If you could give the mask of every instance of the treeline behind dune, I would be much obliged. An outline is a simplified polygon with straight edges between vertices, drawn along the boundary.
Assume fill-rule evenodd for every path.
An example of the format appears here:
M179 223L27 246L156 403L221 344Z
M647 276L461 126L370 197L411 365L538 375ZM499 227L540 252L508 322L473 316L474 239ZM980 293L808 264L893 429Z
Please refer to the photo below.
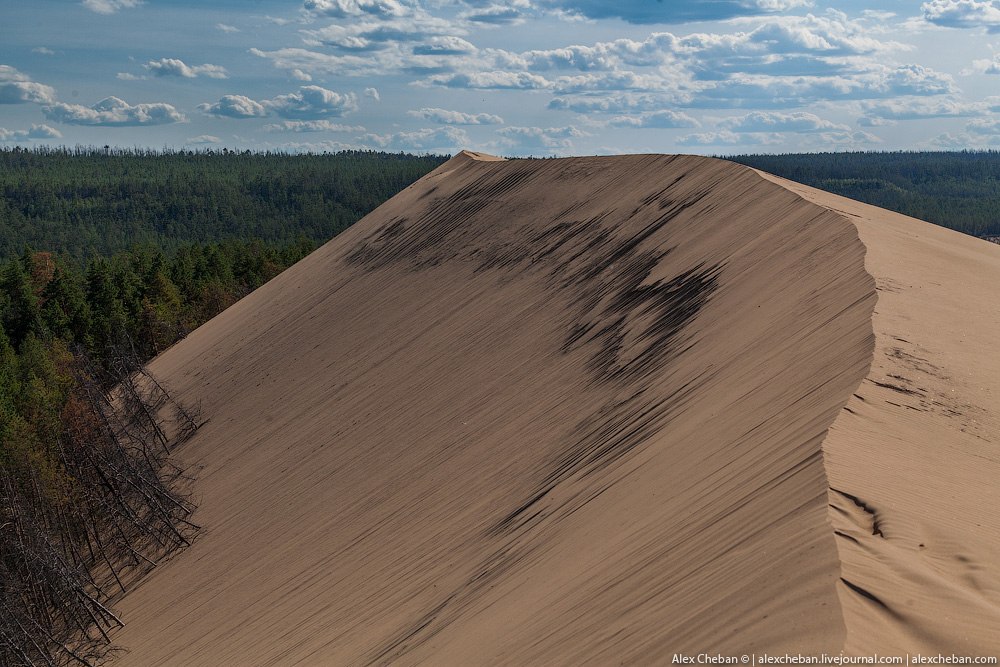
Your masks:
M0 148L0 259L20 254L25 246L65 254L78 260L128 250L142 243L170 251L187 242L207 243L229 239L291 242L303 236L315 242L325 241L352 224L400 190L440 165L446 157L347 150L336 154L294 154L242 151L153 151L141 149L86 148L62 149Z

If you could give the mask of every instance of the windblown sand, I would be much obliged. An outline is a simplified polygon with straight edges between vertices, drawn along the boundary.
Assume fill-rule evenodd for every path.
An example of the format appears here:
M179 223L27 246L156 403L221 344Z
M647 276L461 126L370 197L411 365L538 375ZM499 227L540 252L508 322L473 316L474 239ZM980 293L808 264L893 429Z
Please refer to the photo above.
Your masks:
M952 652L985 656L1000 653L1000 296L1000 247L722 161L685 155L506 161L464 152L159 357L151 368L186 403L200 403L208 422L178 454L194 474L202 536L122 601L124 666L668 664L673 654Z

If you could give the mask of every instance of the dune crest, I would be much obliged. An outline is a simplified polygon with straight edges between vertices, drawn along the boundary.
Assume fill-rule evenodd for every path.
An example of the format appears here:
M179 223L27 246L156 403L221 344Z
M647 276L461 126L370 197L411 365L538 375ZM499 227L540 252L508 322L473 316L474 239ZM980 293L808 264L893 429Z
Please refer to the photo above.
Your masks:
M123 601L125 665L516 664L649 664L667 661L675 653L888 652L878 637L891 636L893 646L959 647L967 651L994 649L988 629L996 609L997 519L967 504L997 470L998 426L985 401L1000 385L994 360L956 384L952 404L938 396L967 361L959 345L938 339L910 312L954 318L960 305L930 306L911 295L921 272L905 265L909 253L942 254L930 293L954 298L954 261L975 261L978 291L1000 274L1000 249L940 232L928 225L770 178L726 161L689 156L637 156L504 161L465 150L298 264L195 332L153 362L152 369L188 402L200 401L208 421L181 454L197 471L198 519L207 534ZM972 341L1000 331L983 290ZM949 439L946 453L927 450L927 433ZM943 479L901 489L936 468ZM921 496L961 487L950 499ZM902 483L888 467L909 465ZM953 621L928 624L943 609Z

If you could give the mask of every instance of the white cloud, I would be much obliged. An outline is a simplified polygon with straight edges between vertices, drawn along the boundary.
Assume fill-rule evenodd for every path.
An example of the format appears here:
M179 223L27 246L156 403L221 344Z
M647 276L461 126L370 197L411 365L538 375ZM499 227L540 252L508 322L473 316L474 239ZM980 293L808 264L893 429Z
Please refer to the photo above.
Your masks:
M410 151L447 152L469 145L470 141L465 131L459 128L451 127L440 127L442 128L422 129L410 132L402 132L387 134L367 134L358 139L363 142L380 148Z
M14 104L25 103L48 104L53 103L56 98L55 89L50 86L31 81L28 77L11 66L5 65L0 65L0 104Z
M836 145L842 148L855 148L873 145L884 142L881 138L865 131L849 130L845 131L824 132L820 133L819 138L824 146Z
M952 134L954 133L943 133L933 138L926 142L929 147L941 150L960 150L974 148L982 146L984 142L982 138L974 138L968 134L964 133Z
M553 83L539 75L526 72L492 71L435 75L428 78L426 83L454 88L509 90L520 90L547 89L553 87Z
M933 0L922 4L921 9L924 20L935 25L954 28L985 28L990 32L1000 32L1000 7L995 0Z
M293 119L315 119L331 117L338 117L357 110L357 96L353 93L343 94L328 90L318 86L312 85L302 87L296 92L278 96L262 103L281 117Z
M298 68L294 68L290 71L290 75L295 79L301 81L308 82L312 81L312 76Z
M211 104L206 103L198 106L198 108L208 114L222 117L237 118L246 118L263 117L267 115L267 111L262 104L248 97L241 95L224 95L218 102Z
M848 126L831 122L808 112L793 112L787 113L779 112L755 111L740 117L731 118L724 121L721 126L736 132L851 132Z
M303 6L306 11L315 15L339 18L344 18L368 15L382 18L401 17L410 14L411 10L404 4L395 0L305 0Z
M369 87L364 89L364 95L369 98L377 102L381 99L379 91L373 87Z
M323 74L337 76L379 76L402 68L403 60L398 49L385 58L374 58L371 53L363 54L337 55L294 47L267 51L255 48L248 50L251 54L269 60L276 68L290 71L297 70L310 75Z
M285 121L278 123L265 125L263 129L267 132L293 132L297 133L312 132L365 132L364 126L355 126L339 124L326 120L311 120L309 121Z
M669 96L645 93L624 93L598 97L586 96L555 97L548 104L549 109L571 111L582 114L591 114L595 113L604 114L623 114L654 111L671 105L674 100Z
M221 143L222 141L218 136L204 134L195 137L191 137L186 140L186 144L199 145L208 145Z
M966 130L970 133L980 135L1000 136L1000 119L993 118L985 119L971 120L966 126Z
M525 15L516 7L509 4L493 4L486 7L474 9L463 13L458 16L462 19L470 22L491 25L517 25L525 22Z
M503 124L503 119L497 115L486 113L473 114L436 108L421 108L423 109L407 111L409 115L442 124L453 125L480 125Z
M978 59L973 61L971 69L963 71L962 74L978 73L981 74L1000 74L1000 55L994 55L993 59Z
M104 99L91 107L76 104L58 103L43 107L44 115L51 120L67 124L99 126L134 126L157 125L184 122L186 117L170 104L162 103L146 103L131 105L119 98L113 96Z
M683 146L722 146L745 145L772 145L781 143L783 139L782 134L770 133L736 133L729 130L723 130L718 132L700 133L684 136L678 143Z
M120 72L116 74L116 78L120 80L129 81L145 80L148 77L144 76L141 76L130 73L124 72Z
M174 76L186 78L194 78L201 76L218 79L226 79L228 75L224 67L218 65L208 64L189 66L179 59L171 58L161 58L160 60L147 62L143 67L156 76Z
M0 141L14 141L38 139L54 139L61 138L62 134L56 129L44 124L33 124L29 130L9 130L4 128L0 128Z
M533 127L509 126L497 130L496 134L502 137L497 145L511 150L518 154L549 154L567 151L573 149L573 139L588 136L587 133L573 126L543 128Z
M559 77L554 83L554 91L560 94L574 94L588 92L637 90L635 91L659 91L672 88L661 76L654 74L638 74L632 71L615 71L611 72L588 73L579 75Z
M142 0L82 0L82 5L86 8L94 12L102 14L112 14L122 9L133 8L142 4Z
M303 120L309 120L338 117L357 110L357 96L353 93L342 94L313 85L300 87L296 92L278 96L272 99L258 101L242 95L224 95L218 102L201 104L198 108L208 114L222 117L239 118L263 117L272 112L284 118Z
M881 102L867 103L862 106L867 118L872 120L862 124L869 126L876 124L875 119L894 120L892 121L948 117L963 117L981 115L988 108L982 103L970 103L952 99L927 99L916 97L904 97Z
M239 28L228 24L222 23L217 23L215 27L219 30L225 33L236 33L241 32Z
M418 43L427 41L433 36L448 37L460 30L450 21L429 15L421 14L404 18L388 20L369 20L361 22L340 22L316 29L303 31L304 39L307 46L323 46L349 52L370 51L396 47L402 42Z
M648 112L637 115L628 115L616 116L609 121L611 126L627 128L651 128L658 129L699 127L700 123L692 117L685 113L668 110L659 110L661 111Z
M470 42L460 37L452 35L436 35L413 47L412 51L414 55L438 56L461 55L473 54L477 52L477 48Z
M31 52L42 55L55 55L56 52L48 47L41 46L37 47L31 49Z

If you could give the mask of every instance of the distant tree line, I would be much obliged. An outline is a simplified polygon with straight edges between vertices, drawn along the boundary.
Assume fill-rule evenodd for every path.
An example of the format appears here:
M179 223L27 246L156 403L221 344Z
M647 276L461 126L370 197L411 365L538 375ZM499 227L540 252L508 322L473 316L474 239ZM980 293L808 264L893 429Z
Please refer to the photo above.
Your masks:
M61 149L13 147L0 149L0 259L19 255L26 246L68 255L80 261L96 254L107 255L146 243L170 251L187 242L214 242L230 239L288 242L303 237L319 242L327 240L439 165L447 158L353 150L332 154L293 154L241 151L153 151L138 149L89 148Z
M776 175L979 237L1000 237L1000 152L991 150L952 152L866 152L727 156L732 160Z

